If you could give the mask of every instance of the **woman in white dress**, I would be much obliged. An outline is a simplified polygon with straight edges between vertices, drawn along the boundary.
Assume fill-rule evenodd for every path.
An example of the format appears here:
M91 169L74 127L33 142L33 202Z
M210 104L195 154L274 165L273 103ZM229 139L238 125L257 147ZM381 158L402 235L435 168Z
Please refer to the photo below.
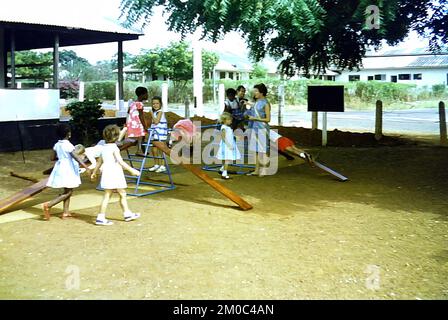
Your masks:
M236 144L235 138L231 127L233 119L230 113L225 112L220 116L221 130L221 139L219 147L216 158L224 161L223 167L221 167L221 177L226 180L230 178L227 171L228 169L228 165L232 163L232 162L241 158L241 155Z
M69 140L71 137L71 128L66 124L60 124L57 129L57 134L60 139L54 146L53 149L52 161L58 160L57 161L51 173L47 183L47 187L56 188L63 188L64 192L56 198L49 202L43 203L43 209L45 220L50 220L50 208L63 201L63 210L62 219L74 216L69 211L70 199L73 193L73 189L78 187L81 183L79 168L79 164L88 171L89 169L75 152L75 148Z
M120 133L120 128L116 125L109 125L104 129L103 134L106 144L102 147L101 156L94 171L91 176L92 180L96 179L98 170L101 168L102 172L100 183L100 187L106 191L101 205L100 212L97 217L96 221L96 225L108 226L113 224L112 222L106 219L106 212L109 201L113 191L116 189L120 196L120 204L122 208L125 221L131 221L140 217L140 213L132 213L129 208L127 203L126 192L127 185L125 176L123 170L123 168L130 172L133 176L139 176L141 173L124 162L121 156L120 151L115 142L118 140Z

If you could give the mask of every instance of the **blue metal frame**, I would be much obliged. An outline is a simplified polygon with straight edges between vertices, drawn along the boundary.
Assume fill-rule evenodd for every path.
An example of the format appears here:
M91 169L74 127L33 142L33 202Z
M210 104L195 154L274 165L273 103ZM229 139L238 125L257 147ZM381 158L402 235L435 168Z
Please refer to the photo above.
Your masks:
M245 171L241 170L233 171L236 173L234 174L243 175L248 173L256 167L254 165L238 164L229 164L229 167L234 167L238 168L249 169L249 171L245 170ZM222 164L214 164L210 165L204 165L201 169L205 171L220 172L219 170L222 166ZM216 128L220 126L219 124L213 124L215 125L211 125L201 126L200 129ZM242 158L246 159L248 155L244 153ZM215 143L214 145L219 145Z
M130 165L135 169L134 162L140 162L140 168L136 168L142 173L138 177L127 175L125 176L128 183L135 184L134 192L130 193L129 191L127 195L139 197L150 195L167 191L172 190L176 188L173 181L171 172L168 161L166 156L163 152L161 157L155 157L150 155L150 150L153 146L152 141L154 137L157 133L155 130L150 128L148 131L148 140L146 143L142 143L142 146L145 146L145 152L143 156L134 154L130 154L128 150L126 150L128 158L123 159L129 161ZM144 172L149 172L149 169L145 167L146 159L163 159L166 172L156 174L163 174L168 175L169 179L169 183L155 183L142 180L142 176ZM147 185L151 186L160 187L160 189L146 192L140 192L138 188L142 185Z

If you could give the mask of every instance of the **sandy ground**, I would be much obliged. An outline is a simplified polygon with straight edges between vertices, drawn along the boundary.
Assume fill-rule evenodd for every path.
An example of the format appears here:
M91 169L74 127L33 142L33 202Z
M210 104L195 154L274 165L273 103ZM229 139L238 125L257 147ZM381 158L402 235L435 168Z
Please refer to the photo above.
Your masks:
M342 183L298 161L281 160L278 175L263 178L240 176L224 183L254 206L253 211L241 212L233 204L181 167L173 167L176 190L141 198L129 198L131 208L142 213L142 219L128 223L123 222L116 196L108 212L116 225L109 227L97 227L93 222L102 195L88 179L74 194L71 207L79 219L60 220L60 207L53 210L54 217L48 222L41 220L40 204L56 195L58 190L47 190L24 203L13 212L0 216L0 299L369 299L448 299L448 172L448 148L417 145L405 145L396 147L310 149L324 163L349 177L351 181ZM42 179L41 171L49 167L48 151L25 152L26 164L19 153L0 153L0 199L30 185L30 182L8 176L11 170Z

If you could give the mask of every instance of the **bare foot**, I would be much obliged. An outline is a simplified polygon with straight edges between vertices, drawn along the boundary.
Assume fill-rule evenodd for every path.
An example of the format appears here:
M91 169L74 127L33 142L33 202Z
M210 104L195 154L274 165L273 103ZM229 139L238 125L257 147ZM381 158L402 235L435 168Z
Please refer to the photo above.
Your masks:
M42 207L44 214L44 219L48 221L49 219L50 221L50 210L48 206L49 203L47 202L43 204Z
M63 213L61 217L63 219L71 218L75 218L77 216L72 214L72 213Z

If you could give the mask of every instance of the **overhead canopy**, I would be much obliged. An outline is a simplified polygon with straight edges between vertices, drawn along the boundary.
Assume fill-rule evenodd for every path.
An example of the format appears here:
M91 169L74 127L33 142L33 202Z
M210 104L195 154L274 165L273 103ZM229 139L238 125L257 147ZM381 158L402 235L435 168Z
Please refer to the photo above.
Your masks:
M5 29L5 42L6 50L10 51L10 43L11 31L14 31L16 42L16 51L36 49L52 48L54 44L54 35L59 34L59 47L71 46L93 44L132 40L137 40L142 33L141 31L128 29L121 26L118 22L111 19L96 16L91 18L87 24L72 16L68 17L55 16L48 18L22 11L19 16L16 12L0 11L0 28Z

